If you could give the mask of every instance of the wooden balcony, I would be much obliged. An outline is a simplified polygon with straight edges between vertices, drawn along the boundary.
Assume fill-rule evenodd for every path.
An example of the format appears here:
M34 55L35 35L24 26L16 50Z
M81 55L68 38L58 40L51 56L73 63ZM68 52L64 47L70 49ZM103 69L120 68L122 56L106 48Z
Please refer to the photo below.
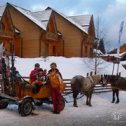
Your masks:
M47 32L46 35L45 39L46 37L46 39L56 41L58 39L58 35L50 32Z
M12 39L14 35L13 32L8 31L4 31L0 30L0 38L5 38Z

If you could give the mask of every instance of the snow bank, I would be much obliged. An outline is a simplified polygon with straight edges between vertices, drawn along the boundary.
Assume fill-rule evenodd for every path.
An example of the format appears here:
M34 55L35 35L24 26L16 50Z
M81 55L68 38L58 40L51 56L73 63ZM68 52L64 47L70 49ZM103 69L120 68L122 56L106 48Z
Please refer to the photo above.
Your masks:
M70 79L76 75L81 75L86 76L86 74L92 71L94 71L95 65L95 59L85 58L74 58L56 57L48 57L48 59L46 59L46 63L43 58L22 58L16 57L15 60L15 66L19 72L22 76L29 76L30 72L30 71L34 69L34 65L35 63L39 63L41 68L49 70L50 69L50 65L52 62L56 62L58 67L58 68L62 74L64 79ZM107 62L102 59L97 59L98 68L97 71L100 74L112 74L113 64L114 63L111 63ZM121 75L125 77L126 77L126 70L121 66L123 65L119 65L119 72L121 72ZM115 75L117 72L117 64L115 64L114 73Z

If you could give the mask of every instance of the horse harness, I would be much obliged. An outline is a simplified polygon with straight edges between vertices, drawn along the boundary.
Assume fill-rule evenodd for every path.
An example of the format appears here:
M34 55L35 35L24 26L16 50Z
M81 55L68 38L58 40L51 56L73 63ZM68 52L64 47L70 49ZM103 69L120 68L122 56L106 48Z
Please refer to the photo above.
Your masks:
M84 92L88 92L94 88L95 84L93 78L90 76L85 78L86 84L84 86ZM89 83L86 82L89 81ZM83 90L83 89L82 88L82 90Z

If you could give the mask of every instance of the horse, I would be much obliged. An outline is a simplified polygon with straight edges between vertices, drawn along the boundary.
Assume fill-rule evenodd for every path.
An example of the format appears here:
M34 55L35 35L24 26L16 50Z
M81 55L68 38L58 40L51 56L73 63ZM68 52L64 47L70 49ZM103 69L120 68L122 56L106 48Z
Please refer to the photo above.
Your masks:
M126 78L121 77L118 75L104 75L106 80L106 82L111 84L112 92L112 103L114 103L118 104L120 102L119 95L119 90L123 90L126 91ZM116 95L116 100L115 98Z
M78 75L74 77L73 77L71 81L71 87L73 94L73 98L74 100L73 105L74 107L78 107L77 102L77 100L76 100L79 93L81 93L85 94L87 98L86 103L86 105L91 106L92 106L91 103L92 94L95 86L95 84L100 83L102 82L103 84L103 80L104 80L102 75L94 75L86 77L80 76L82 75Z

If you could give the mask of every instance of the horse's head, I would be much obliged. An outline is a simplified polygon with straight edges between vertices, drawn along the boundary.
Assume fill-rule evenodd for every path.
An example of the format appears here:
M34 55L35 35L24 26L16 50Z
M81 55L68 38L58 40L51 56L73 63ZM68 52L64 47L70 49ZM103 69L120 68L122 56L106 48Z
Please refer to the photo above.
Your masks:
M109 82L111 84L116 82L116 80L121 76L115 75L104 75L105 84L106 86Z
M109 77L109 75L101 75L101 83L103 87L107 86Z

